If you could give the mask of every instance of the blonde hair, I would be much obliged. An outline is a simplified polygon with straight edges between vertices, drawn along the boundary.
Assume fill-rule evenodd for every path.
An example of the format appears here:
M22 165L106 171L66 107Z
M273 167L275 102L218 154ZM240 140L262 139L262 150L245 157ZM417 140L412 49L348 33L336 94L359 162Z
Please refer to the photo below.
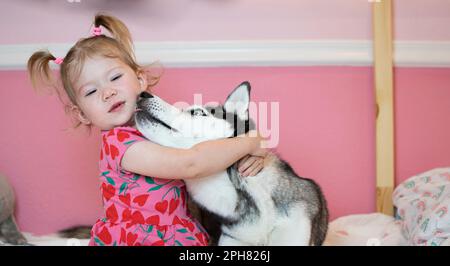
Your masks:
M141 66L136 63L131 35L125 24L117 18L103 14L96 14L94 21L94 26L99 27L101 26L108 30L112 37L109 37L105 35L93 36L81 39L69 50L60 66L60 82L56 81L50 68L49 63L57 58L47 50L36 51L28 60L28 71L32 84L35 89L39 89L43 87L50 87L54 89L61 101L65 106L66 112L70 110L77 105L75 94L75 90L73 86L75 80L77 80L83 68L86 58L92 58L95 56L100 56L119 59L126 64L137 74L145 74L148 84L148 90L158 83L160 75L153 76ZM60 90L61 84L70 103L66 103ZM82 123L78 122L76 128Z

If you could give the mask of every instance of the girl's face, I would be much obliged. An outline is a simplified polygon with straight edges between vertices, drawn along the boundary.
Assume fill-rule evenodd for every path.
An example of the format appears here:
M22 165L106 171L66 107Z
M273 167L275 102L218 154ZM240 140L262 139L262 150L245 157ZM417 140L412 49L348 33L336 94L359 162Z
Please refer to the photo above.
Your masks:
M77 114L78 118L83 124L96 126L103 130L108 130L117 126L132 125L136 106L136 102L139 94L146 89L147 83L144 74L138 75L127 65L117 58L95 57L93 58L87 58L79 78L74 85L78 107Z

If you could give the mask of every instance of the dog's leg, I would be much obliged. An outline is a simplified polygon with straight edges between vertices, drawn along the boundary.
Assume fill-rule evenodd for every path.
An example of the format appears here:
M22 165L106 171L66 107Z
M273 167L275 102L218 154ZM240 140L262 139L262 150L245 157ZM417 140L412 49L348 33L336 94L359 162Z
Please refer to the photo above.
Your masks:
M26 245L27 241L18 229L14 219L12 215L0 224L0 232L6 242L15 245Z
M222 234L220 237L218 244L220 246L247 246L250 244L246 244L237 239L234 238L226 234Z
M274 246L307 246L310 244L311 232L311 222L301 206L296 208L289 210L289 216L281 219L277 224L274 229L271 233L269 239L269 245Z

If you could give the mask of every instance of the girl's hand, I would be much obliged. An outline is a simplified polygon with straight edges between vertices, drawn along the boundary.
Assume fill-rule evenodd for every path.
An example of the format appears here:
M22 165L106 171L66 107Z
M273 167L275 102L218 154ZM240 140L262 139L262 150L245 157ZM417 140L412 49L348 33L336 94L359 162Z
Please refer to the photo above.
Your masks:
M264 137L262 137L258 131L254 130L251 131L246 134L254 139L256 145L254 150L253 151L249 153L249 155L259 157L263 157L263 158L267 156L268 151L267 149L263 147L263 142L265 142L266 141Z
M238 170L241 175L241 176L245 177L250 176L254 176L260 172L263 169L264 165L264 157L248 155L246 155L246 156L239 160L238 163Z

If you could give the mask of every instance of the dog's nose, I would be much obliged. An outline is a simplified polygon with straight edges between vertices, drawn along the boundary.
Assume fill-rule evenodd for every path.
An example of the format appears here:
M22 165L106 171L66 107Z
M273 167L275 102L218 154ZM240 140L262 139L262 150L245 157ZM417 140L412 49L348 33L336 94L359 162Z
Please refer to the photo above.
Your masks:
M153 95L145 91L143 92L139 95L139 97L144 98L153 98Z

